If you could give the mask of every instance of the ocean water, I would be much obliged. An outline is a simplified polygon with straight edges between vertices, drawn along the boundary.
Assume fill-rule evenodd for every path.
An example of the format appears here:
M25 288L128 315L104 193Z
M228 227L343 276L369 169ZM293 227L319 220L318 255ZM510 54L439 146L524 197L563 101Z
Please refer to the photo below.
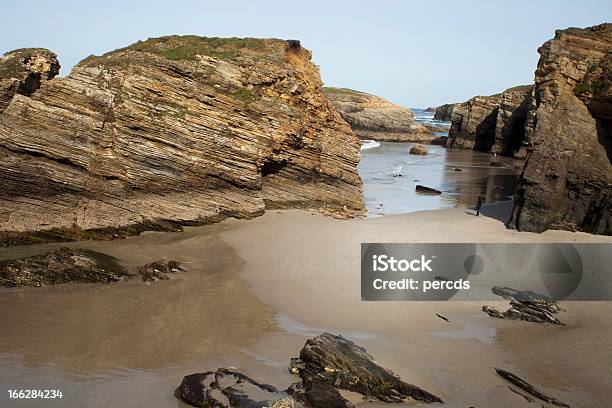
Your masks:
M512 200L521 166L519 162L506 157L494 157L488 153L458 150L448 150L441 146L427 145L428 155L422 156L408 154L414 143L391 143L372 141L364 141L361 150L361 159L358 169L364 184L363 188L366 206L370 217L456 207L473 207L479 196L483 197L485 205ZM433 113L425 112L421 109L412 109L418 122L449 126L449 122L433 121ZM422 185L442 191L441 195L428 195L415 192L416 185ZM441 132L441 136L447 136L446 132ZM498 165L490 165L493 160Z

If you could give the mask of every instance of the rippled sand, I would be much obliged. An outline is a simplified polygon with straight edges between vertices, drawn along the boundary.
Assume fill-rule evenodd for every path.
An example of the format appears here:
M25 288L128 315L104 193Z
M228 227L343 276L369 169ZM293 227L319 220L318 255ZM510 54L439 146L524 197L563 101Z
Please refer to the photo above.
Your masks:
M146 284L137 280L109 285L67 285L38 289L5 289L0 291L0 407L182 407L171 394L184 375L228 365L236 366L256 379L283 387L294 381L287 370L288 358L297 355L305 340L325 330L342 334L365 346L379 363L390 368L407 380L443 397L448 407L527 406L524 398L508 390L508 384L493 372L495 366L515 372L560 400L581 407L604 407L612 397L609 387L612 323L609 318L611 303L565 303L567 328L491 319L480 311L481 302L361 302L359 288L360 242L612 242L610 238L570 232L548 232L540 235L506 230L496 218L474 217L461 208L370 219L343 221L299 211L272 212L251 221L230 220L217 225L193 228L183 233L149 233L122 241L70 243L116 256L130 268L164 257L183 261L189 270L168 281ZM5 389L58 388L65 392L62 400L10 402ZM56 245L0 249L0 259L42 252ZM444 314L451 323L438 319L434 313Z

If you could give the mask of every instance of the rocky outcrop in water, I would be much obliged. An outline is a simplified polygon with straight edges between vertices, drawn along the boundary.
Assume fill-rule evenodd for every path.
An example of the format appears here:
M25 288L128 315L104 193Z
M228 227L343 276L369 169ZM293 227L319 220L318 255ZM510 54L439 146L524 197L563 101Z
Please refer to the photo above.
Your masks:
M519 151L523 143L525 132L525 125L528 109L530 105L532 86L519 86L505 90L500 94L488 96L477 96L464 103L457 104L452 108L451 123L447 146L454 149L477 150L511 156L520 156Z
M456 104L445 104L435 108L434 120L446 121L450 121L451 119L453 109Z
M54 55L31 50L19 51L36 58L14 58L11 53L0 60L3 108L0 120L0 242L7 244L53 240L118 237L147 229L176 230L182 225L216 221L226 217L253 217L270 208L346 208L358 212L363 210L361 183L357 170L360 142L323 94L318 69L310 60L312 54L296 41L206 38L193 36L172 36L142 41L99 57L90 57L78 64L66 78L53 78L58 66ZM32 75L46 80L28 81Z
M14 260L0 261L0 286L11 287L25 286L36 287L72 282L91 283L109 283L132 277L126 269L122 267L114 257L95 251L62 247L42 255L37 255Z
M324 91L325 95L336 107L342 116L360 138L391 142L428 142L436 137L427 128L416 122L414 115L410 109L394 104L380 97L344 88L333 88L325 87Z
M568 229L608 235L612 233L612 24L603 24L585 29L570 29L557 31L555 37L539 48L540 58L536 72L534 98L526 123L525 140L527 161L515 197L515 204L509 226L525 231L539 232L548 229Z

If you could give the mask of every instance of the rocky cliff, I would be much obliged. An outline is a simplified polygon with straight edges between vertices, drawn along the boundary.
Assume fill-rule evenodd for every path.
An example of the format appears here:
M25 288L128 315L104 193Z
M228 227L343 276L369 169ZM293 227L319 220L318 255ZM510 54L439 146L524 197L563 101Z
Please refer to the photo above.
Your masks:
M451 122L447 148L477 150L511 156L517 156L524 155L524 152L519 153L524 137L525 123L531 100L532 86L517 86L506 90L502 93L489 96L477 96L463 103L455 104L452 109Z
M336 107L342 116L351 126L354 132L361 138L392 142L428 142L436 138L428 129L415 121L414 115L410 109L396 105L378 96L343 88L333 88L325 87L324 91L325 95Z
M363 210L361 183L357 170L360 142L323 94L318 68L310 62L311 54L296 41L206 38L193 36L170 36L138 42L128 47L80 62L66 78L54 78L59 66L53 53L30 49L7 54L0 60L2 111L0 119L0 243L34 242L41 239L105 238L150 229L173 229L180 225L215 221L228 216L247 217L261 214L266 208L323 207Z
M569 29L556 32L555 37L539 48L540 58L535 75L534 99L527 119L525 137L526 163L515 198L513 213L509 225L520 230L539 232L550 228L578 230L601 234L612 234L612 54L612 24L604 24L585 29Z
M435 108L434 120L449 121L451 120L452 111L454 107L457 104L445 104Z

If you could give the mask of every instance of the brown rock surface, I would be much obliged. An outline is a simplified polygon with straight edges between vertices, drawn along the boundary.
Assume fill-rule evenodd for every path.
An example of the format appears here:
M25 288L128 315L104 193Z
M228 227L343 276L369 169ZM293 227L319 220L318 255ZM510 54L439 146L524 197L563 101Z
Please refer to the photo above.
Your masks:
M361 181L356 171L360 142L322 93L318 68L310 62L311 53L294 41L247 39L224 39L189 36L172 36L142 41L104 55L85 59L66 77L41 82L38 89L28 94L13 93L0 118L0 243L32 242L37 239L105 238L148 229L175 229L184 224L211 222L228 216L247 217L261 214L266 208L302 207L307 208L334 207L362 211ZM2 59L2 85L24 79L4 69L6 59Z
M342 116L360 138L391 142L421 142L426 143L436 138L427 128L416 122L414 115L410 109L394 104L380 97L361 92L343 88L335 88L325 87L324 91L325 95L336 107Z
M445 104L439 106L435 108L434 120L446 121L450 121L451 119L453 109L456 104Z
M487 96L477 96L464 103L456 104L452 111L452 123L449 131L448 148L476 150L512 156L524 157L524 153L518 153L524 139L524 128L531 101L532 86L527 85L510 88L499 94Z
M539 48L540 58L535 78L534 102L527 121L525 140L527 159L515 198L513 213L509 225L520 230L537 232L552 228L578 230L600 234L612 235L612 167L611 163L612 151L612 68L611 64L612 42L612 24L603 24L585 29L570 29L557 31L555 37Z
M30 95L40 86L41 82L53 79L59 72L60 66L56 55L52 52L48 50L40 48L33 48L31 49L19 49L5 53L0 59L0 114L6 108L15 94Z

